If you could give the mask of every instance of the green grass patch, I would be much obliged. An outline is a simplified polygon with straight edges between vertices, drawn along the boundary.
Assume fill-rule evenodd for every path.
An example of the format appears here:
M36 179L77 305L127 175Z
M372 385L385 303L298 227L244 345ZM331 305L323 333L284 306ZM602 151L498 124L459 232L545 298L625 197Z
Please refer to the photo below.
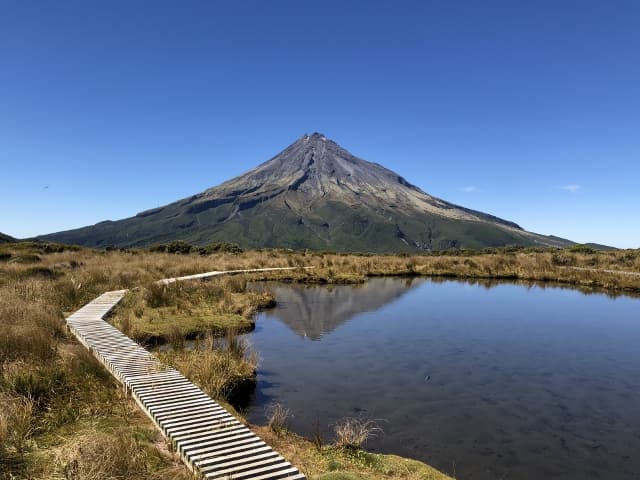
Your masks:
M248 291L246 278L239 277L219 277L206 281L178 282L167 285L153 283L141 288L127 293L111 320L115 326L134 339L152 344L181 342L185 339L192 339L208 334L215 336L225 336L228 331L247 332L254 328L253 314L259 309L274 305L273 297L267 292Z
M398 456L373 453L357 448L341 448L332 443L320 447L316 444L289 431L278 434L273 432L268 426L253 428L257 433L291 462L302 470L310 480L355 480L366 479L381 480L385 479L420 480L453 480L451 477L420 461L403 458Z
M132 334L135 339L142 340L152 338L168 341L173 337L177 335L187 339L191 339L206 332L212 332L217 336L224 334L225 330L233 329L240 331L247 331L253 329L255 322L238 314L230 313L221 313L216 308L204 305L184 311L174 307L161 307L147 310L142 317L136 320L132 328Z

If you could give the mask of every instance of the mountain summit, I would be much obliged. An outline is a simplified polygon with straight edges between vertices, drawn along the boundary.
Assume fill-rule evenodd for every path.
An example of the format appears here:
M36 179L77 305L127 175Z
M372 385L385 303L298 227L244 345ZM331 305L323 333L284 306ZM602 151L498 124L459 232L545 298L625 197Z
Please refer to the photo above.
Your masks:
M142 212L128 219L102 222L92 226L42 236L48 240L92 246L142 246L179 239L199 244L222 241L233 241L250 248L269 247L303 248L346 251L410 251L455 248L473 248L513 244L526 245L559 246L571 243L555 237L547 237L525 231L515 223L480 212L458 206L429 195L397 174L377 164L358 158L320 133L303 136L273 158L242 175L201 193L165 206Z

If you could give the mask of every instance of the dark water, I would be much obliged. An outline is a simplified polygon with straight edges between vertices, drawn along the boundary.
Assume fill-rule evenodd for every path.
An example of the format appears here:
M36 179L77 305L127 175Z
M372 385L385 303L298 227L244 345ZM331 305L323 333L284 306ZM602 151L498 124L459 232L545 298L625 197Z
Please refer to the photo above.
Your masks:
M257 318L257 330L249 336L261 359L256 397L249 412L251 422L264 423L264 407L275 400L293 411L292 430L310 437L318 423L330 441L333 423L348 415L377 420L385 434L367 443L368 449L418 458L460 479L640 479L640 300L625 297L611 298L601 294L586 295L575 290L499 283L490 286L454 281L375 279L362 286L318 287L264 285L274 291L279 306Z

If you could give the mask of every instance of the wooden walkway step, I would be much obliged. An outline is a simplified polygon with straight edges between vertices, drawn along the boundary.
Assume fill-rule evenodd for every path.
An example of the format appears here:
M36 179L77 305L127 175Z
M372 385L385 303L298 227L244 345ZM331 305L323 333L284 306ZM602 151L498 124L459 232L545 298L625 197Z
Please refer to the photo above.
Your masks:
M111 325L104 321L104 317L123 299L126 289L103 294L67 318L67 324L79 341L120 381L142 409L160 430L183 460L194 472L208 479L231 479L256 480L281 479L302 480L306 477L244 425L174 368L162 364L156 357ZM182 280L178 278L168 282Z

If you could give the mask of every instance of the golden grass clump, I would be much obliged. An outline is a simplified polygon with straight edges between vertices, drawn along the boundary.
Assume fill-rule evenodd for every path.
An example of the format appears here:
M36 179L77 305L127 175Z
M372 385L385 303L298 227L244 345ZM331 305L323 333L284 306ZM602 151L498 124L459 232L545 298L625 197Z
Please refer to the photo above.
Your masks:
M237 388L241 388L246 382L255 383L258 360L256 353L252 351L246 339L239 337L231 330L225 339L216 338L211 332L202 339L198 339L192 350L178 349L157 353L159 359L163 362L173 366L189 378L213 398L229 401Z
M110 432L97 432L85 433L76 437L62 448L58 453L55 460L58 468L67 480L117 480L133 478L150 480L158 477L150 472L150 465L162 465L163 461L159 453L148 443L136 439L129 431L123 430Z
M373 420L364 420L359 418L349 417L340 421L334 426L334 430L336 437L335 443L338 448L361 449L368 439L376 436L383 431Z
M32 400L27 397L19 396L10 396L5 393L0 395L0 405L2 405L0 412L0 463L14 459L21 459L27 451L29 442L35 428L34 421L34 405Z
M288 431L288 423L292 413L280 403L276 403L269 406L267 410L268 418L268 426L271 431L277 435L281 436Z

